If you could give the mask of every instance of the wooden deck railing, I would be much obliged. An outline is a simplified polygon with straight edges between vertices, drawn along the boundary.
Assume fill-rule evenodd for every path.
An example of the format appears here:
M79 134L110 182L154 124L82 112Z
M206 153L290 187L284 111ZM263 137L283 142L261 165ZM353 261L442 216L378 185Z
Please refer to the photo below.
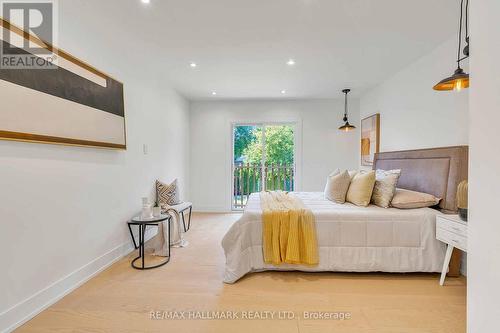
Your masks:
M295 169L294 165L280 164L272 164L262 167L262 164L243 164L239 165L235 165L233 172L233 208L238 209L244 208L250 194L266 190L273 190L294 191L294 177Z

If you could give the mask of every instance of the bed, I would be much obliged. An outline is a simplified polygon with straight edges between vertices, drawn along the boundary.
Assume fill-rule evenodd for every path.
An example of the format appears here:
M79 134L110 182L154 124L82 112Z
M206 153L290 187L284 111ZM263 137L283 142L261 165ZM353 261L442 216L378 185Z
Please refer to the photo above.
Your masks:
M308 271L379 272L441 272L445 252L445 245L435 239L435 227L436 215L456 212L455 200L457 184L462 180L467 179L468 150L466 146L381 153L375 155L374 169L402 169L398 187L432 194L443 199L438 207L406 210L392 208L386 209L371 205L367 207L358 207L349 203L337 204L326 199L322 192L297 192L296 194L313 213L315 217L320 260L318 265L313 267L287 264L277 266L265 264L263 260L262 245L262 215L259 193L252 194L241 218L234 223L222 240L222 244L226 257L224 282L232 284L248 273L270 270L286 271L291 270Z

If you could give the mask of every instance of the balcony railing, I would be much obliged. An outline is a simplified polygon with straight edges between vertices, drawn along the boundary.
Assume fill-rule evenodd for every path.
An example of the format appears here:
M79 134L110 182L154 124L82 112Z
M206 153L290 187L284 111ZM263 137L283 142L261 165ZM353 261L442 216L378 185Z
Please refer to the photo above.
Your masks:
M266 190L274 190L293 191L295 185L294 181L295 169L294 165L280 164L271 164L263 167L261 164L240 164L234 165L233 176L233 209L243 209L246 205L250 194Z

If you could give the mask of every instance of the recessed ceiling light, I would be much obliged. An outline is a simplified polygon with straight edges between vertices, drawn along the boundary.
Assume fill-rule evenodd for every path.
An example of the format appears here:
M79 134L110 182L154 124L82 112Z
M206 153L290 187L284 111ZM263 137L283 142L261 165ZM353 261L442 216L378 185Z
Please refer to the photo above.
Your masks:
M150 0L141 0L141 2L145 4L149 4L150 2Z
M286 94L286 90L281 90L281 94Z
M197 65L195 62L191 62L190 65L190 67L194 68L198 66Z
M295 65L295 61L293 59L290 59L287 61L287 65L291 66Z
M214 91L212 93L213 96L217 95L217 93L218 92Z

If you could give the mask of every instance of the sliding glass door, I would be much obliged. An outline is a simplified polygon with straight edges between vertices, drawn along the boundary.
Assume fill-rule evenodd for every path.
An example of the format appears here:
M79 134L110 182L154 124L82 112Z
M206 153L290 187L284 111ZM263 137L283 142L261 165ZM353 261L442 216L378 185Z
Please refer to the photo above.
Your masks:
M295 186L295 124L234 124L233 129L233 151L232 174L232 209L239 210L245 207L250 194L266 190L274 190L293 191Z

